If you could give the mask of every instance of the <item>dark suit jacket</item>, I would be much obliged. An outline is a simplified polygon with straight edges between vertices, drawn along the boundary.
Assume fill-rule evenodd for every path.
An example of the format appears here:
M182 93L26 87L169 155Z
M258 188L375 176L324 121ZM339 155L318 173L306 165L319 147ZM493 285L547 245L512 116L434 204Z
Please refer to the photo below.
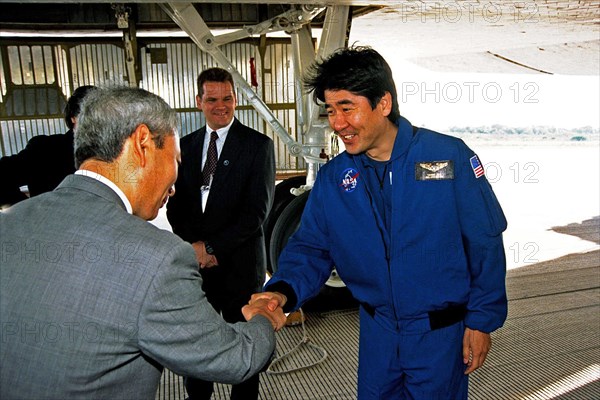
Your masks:
M118 195L107 186L91 178L72 174L64 180L56 190L19 203L0 213L0 247L2 251L0 269L0 399L154 399L164 366L179 374L212 381L238 383L257 373L273 352L275 343L273 328L266 318L257 316L247 323L227 324L217 314L204 295L193 248L178 237L128 213Z
M275 182L274 142L268 137L242 124L235 118L222 149L204 213L201 206L202 156L203 142L206 131L206 126L181 139L182 162L175 188L175 194L167 203L167 216L174 232L188 242L208 241L214 250L220 266L201 270L204 281L203 287L209 299L213 296L223 296L232 300L234 304L247 302L250 294L261 289L266 274L266 255L262 225L271 207Z
M72 174L75 170L73 141L75 136L71 129L67 133L47 136L41 135L33 137L22 151L14 155L0 158L0 205L7 204L14 204L27 198L18 188L27 184L31 197L54 189L67 175Z

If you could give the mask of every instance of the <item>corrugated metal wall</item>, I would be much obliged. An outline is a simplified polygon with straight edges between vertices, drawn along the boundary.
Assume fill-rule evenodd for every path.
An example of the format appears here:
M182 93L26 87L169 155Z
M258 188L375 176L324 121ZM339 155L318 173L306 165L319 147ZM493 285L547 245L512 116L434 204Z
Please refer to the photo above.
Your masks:
M0 144L1 156L14 154L21 150L31 137L42 134L48 135L67 131L61 116L65 101L74 89L82 85L97 85L105 83L127 83L127 75L124 51L120 43L90 43L80 44L60 43L37 45L28 40L28 44L2 44L0 62ZM139 44L140 52L141 87L161 96L178 111L180 119L180 132L183 136L204 125L204 115L195 108L196 77L204 69L216 65L210 56L189 41L177 40L172 41L156 40ZM293 73L289 41L273 40L267 43L265 57L262 61L257 42L247 41L225 45L221 48L243 76L250 82L250 59L255 58L258 85L255 89L268 105L293 137L297 137ZM238 95L238 108L235 115L241 122L271 137L275 142L277 166L279 171L305 169L304 160L290 157L284 145L269 127L249 105L243 96ZM42 64L34 60L40 57L44 60ZM41 67L44 72L43 77L37 72ZM47 106L49 101L54 107Z

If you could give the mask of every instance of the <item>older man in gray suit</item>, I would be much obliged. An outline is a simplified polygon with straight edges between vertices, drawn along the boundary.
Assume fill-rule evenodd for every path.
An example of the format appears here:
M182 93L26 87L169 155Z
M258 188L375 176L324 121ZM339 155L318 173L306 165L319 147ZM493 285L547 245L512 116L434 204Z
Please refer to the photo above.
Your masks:
M248 322L227 324L216 313L204 296L194 251L190 245L169 232L162 231L145 221L154 218L172 194L180 159L175 112L159 97L139 88L96 89L86 96L76 132L75 155L80 170L65 179L56 190L17 204L0 215L0 398L55 399L154 399L163 366L179 374L219 382L238 383L257 373L267 362L275 347L274 331L286 322L281 309L271 313L263 304L244 307L242 311Z

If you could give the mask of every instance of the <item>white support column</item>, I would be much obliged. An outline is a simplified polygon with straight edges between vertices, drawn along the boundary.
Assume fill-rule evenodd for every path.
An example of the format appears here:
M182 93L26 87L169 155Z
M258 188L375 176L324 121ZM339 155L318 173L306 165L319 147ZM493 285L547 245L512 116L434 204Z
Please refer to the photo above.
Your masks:
M291 33L292 60L293 60L295 83L296 105L298 120L301 127L301 131L304 133L308 131L314 106L315 106L311 96L306 94L303 88L302 80L307 69L315 60L316 53L309 26L305 26Z
M314 104L312 97L305 100L311 103L308 116L309 120L309 128L305 137L306 150L310 151L310 155L305 155L304 157L307 163L307 186L312 186L319 168L326 160L319 158L321 148L325 149L328 154L331 154L330 141L330 136L332 132L327 119L320 116L320 108ZM318 61L324 59L333 52L341 47L345 47L349 12L349 6L332 6L327 8L325 19L317 56Z
M132 87L137 87L138 85L136 73L135 69L136 63L136 55L135 55L129 31L124 31L123 35L124 47L126 60L126 68L128 76L129 86Z

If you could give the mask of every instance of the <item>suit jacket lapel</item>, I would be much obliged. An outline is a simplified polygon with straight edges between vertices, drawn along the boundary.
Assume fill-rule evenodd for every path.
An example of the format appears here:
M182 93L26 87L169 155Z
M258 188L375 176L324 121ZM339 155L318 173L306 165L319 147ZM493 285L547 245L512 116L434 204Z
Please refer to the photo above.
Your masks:
M197 187L199 189L202 185L202 168L203 146L204 140L206 133L206 127L202 127L198 132L198 135L195 136L194 141L192 145L189 149L189 154L182 155L182 157L189 157L189 160L194 160L191 162L190 175L191 179L193 179L193 187Z
M215 177L213 183L213 187L216 187L217 191L227 182L227 177L231 170L235 168L235 164L240 155L243 148L243 135L240 131L241 124L236 118L229 131L218 161Z
M218 204L221 196L228 192L226 187L229 173L236 168L236 163L242 151L244 143L241 123L236 118L231 126L225 142L218 160L216 172L211 186L211 190L207 202L206 209L210 209L210 204L215 202Z

